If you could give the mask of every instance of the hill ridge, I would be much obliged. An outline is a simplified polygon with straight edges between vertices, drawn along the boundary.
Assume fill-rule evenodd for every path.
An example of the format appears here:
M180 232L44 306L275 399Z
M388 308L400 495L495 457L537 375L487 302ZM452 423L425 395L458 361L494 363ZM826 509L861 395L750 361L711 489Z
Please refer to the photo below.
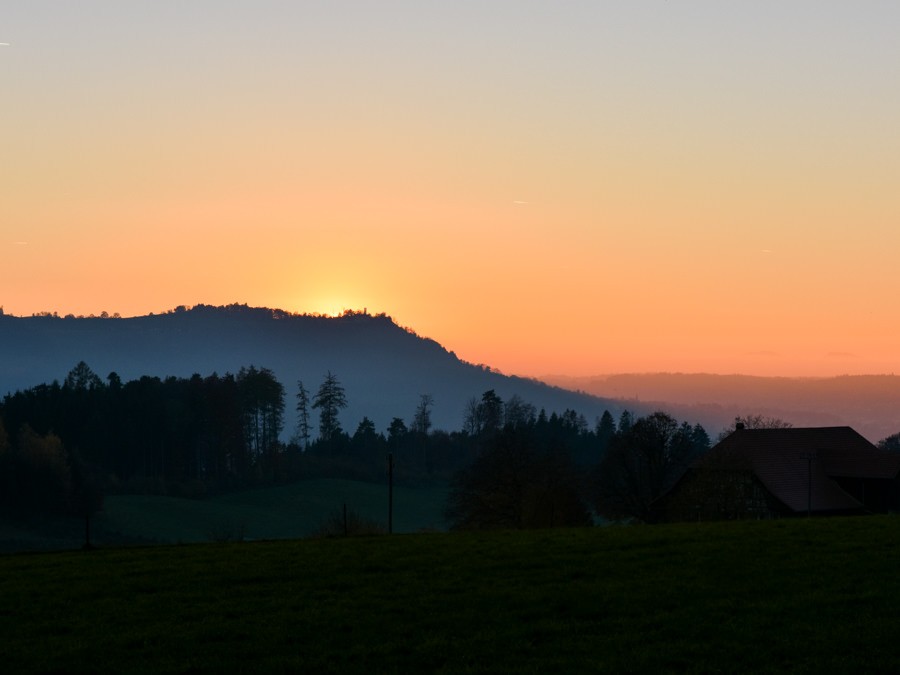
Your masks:
M381 431L397 416L409 421L422 394L431 393L435 400L433 415L435 427L450 431L461 428L466 401L492 388L504 399L516 394L548 413L574 409L591 421L605 410L618 414L622 407L615 402L527 378L503 374L487 366L465 362L435 340L418 335L414 330L400 326L389 315L350 311L336 317L291 313L283 310L236 304L217 306L201 304L191 307L181 306L165 313L128 317L61 317L46 313L25 317L0 314L0 394L63 379L74 365L83 360L102 378L113 372L125 381L146 375L159 377L221 374L252 365L271 369L287 390L286 434L292 433L297 380L302 380L306 389L314 393L329 370L334 373L345 388L350 406L341 415L342 425L351 433L364 415L372 419Z

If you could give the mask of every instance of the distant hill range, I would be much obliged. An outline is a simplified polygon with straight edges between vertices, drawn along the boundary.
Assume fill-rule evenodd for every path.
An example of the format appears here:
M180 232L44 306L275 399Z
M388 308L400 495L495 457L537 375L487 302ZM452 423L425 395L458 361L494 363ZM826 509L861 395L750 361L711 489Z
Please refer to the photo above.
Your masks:
M104 380L113 371L125 382L145 375L162 377L236 373L243 366L270 368L286 389L286 437L294 431L297 381L301 379L312 397L330 370L344 387L349 404L340 417L344 429L352 434L362 417L367 415L381 432L395 416L410 424L422 393L434 397L433 428L454 431L462 427L466 402L492 388L504 401L515 394L549 414L570 409L584 415L590 425L607 409L617 417L622 408L618 403L524 378L506 376L493 370L464 362L435 342L398 326L389 316L352 312L336 318L293 314L284 311L238 305L219 307L201 305L188 309L183 307L164 314L127 318L64 318L48 315L25 317L0 315L0 395L64 378L80 360Z
M734 375L659 373L655 374L623 374L588 377L548 377L543 379L556 385L618 400L627 407L636 409L661 408L679 419L695 420L702 424L712 436L731 422L737 415L760 414L780 418L797 426L834 426L849 425L874 442L900 431L900 377L893 375L873 375L814 378L762 377Z

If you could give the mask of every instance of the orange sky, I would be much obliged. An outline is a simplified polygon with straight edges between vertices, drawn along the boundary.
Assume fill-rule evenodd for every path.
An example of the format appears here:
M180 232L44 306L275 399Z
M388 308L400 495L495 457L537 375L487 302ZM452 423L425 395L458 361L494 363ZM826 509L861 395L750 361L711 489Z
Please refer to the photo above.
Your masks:
M475 3L230 3L86 2L71 6L32 0L0 13L0 74L0 303L8 313L143 314L186 304L243 302L303 312L382 311L471 361L526 375L664 371L799 375L900 372L896 343L900 320L893 306L900 293L900 126L900 11L891 3L689 3Z

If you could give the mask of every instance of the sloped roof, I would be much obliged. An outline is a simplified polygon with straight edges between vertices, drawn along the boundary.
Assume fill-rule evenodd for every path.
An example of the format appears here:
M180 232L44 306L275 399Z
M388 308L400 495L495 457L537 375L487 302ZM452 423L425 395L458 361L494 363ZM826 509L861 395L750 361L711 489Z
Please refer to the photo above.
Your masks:
M771 494L793 511L806 511L810 502L812 511L844 511L864 508L863 504L840 488L833 478L895 479L900 473L900 454L879 449L849 427L821 427L815 428L759 429L738 429L715 446L693 466L699 469L750 469Z

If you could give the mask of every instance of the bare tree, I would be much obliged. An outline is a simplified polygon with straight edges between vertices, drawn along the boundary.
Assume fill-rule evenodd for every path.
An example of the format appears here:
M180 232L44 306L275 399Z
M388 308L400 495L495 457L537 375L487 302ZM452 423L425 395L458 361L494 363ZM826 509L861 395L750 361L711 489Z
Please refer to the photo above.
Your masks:
M480 428L478 403L478 399L474 396L469 398L466 402L464 410L464 418L463 431L472 436L476 435Z
M721 441L739 428L746 429L778 429L791 428L793 424L779 418L757 414L742 416L737 416L729 427L721 431L718 436L717 441Z
M421 395L419 404L417 407L414 415L412 427L413 431L419 432L427 435L432 425L431 418L431 409L434 404L434 397L430 394L426 393Z
M522 399L518 394L514 394L504 403L504 425L515 427L530 424L535 421L537 414L536 407Z
M298 388L296 410L298 415L297 428L297 435L301 443L301 447L305 450L309 445L310 428L309 409L309 396L307 391L304 386L302 381L298 380Z

